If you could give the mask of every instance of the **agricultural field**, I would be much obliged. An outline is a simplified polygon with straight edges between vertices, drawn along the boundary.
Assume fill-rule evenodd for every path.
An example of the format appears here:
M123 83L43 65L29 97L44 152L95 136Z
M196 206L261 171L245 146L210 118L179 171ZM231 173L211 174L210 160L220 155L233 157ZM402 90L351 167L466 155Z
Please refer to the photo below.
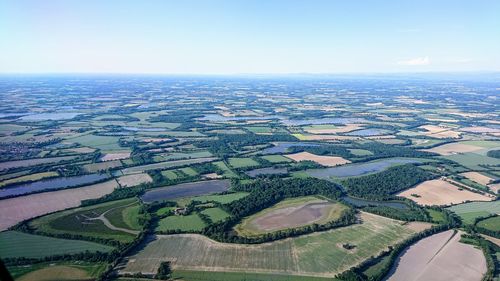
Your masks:
M113 250L112 247L92 242L55 238L29 234L15 231L0 232L0 257L4 259L7 258L23 257L30 258L41 258L56 255L72 254L81 253L86 251L93 252L108 252Z
M178 230L186 232L190 232L201 231L206 225L202 219L196 214L193 214L185 216L169 216L160 220L155 230L157 232L162 232L173 231Z
M422 183L414 187L397 194L399 196L412 200L421 205L453 205L463 203L467 201L489 201L494 200L494 198L477 193L472 192L466 189L458 187L442 179L438 179L436 180L430 180Z
M8 185L21 183L25 182L29 182L36 181L47 178L55 177L59 176L57 172L43 172L41 173L37 173L29 175L22 176L4 180L0 182L0 187L2 187Z
M477 226L491 231L500 232L500 216L496 216L494 217L488 218L480 221L476 224Z
M496 201L488 202L473 202L452 206L447 209L459 215L466 223L473 224L475 219L481 217L486 217L492 214L500 214L500 201Z
M417 229L411 224L403 224L399 221L364 213L361 216L362 224L345 227L328 231L270 243L255 245L228 244L215 242L203 236L194 234L162 235L157 236L142 249L128 258L128 262L122 273L142 272L146 274L155 273L161 260L172 260L174 269L201 271L205 270L217 271L271 273L325 277L331 277L370 256L375 255L389 246L421 230L421 225ZM350 243L363 250L347 250L342 247L342 243Z
M73 262L40 263L32 265L27 265L13 266L8 268L12 276L15 280L28 281L48 281L57 279L58 280L85 280L97 278L106 268L106 264L100 263L93 263L81 261L75 261Z
M40 232L52 234L71 234L94 238L115 240L122 243L130 242L139 232L140 227L135 219L139 217L137 208L130 210L130 207L139 205L136 198L122 200L109 202L92 206L73 209L45 216L34 220L29 223L30 227Z
M322 156L316 155L306 152L299 152L301 153L291 154L285 155L286 157L291 159L296 162L305 161L312 161L317 163L323 166L330 167L337 166L349 163L351 162L341 157L333 156Z
M142 173L151 170L163 169L167 169L182 166L207 162L211 162L217 158L199 158L195 159L179 160L162 162L151 164L122 169L122 173L126 175L131 174Z
M259 166L259 163L254 160L250 158L230 158L229 161L229 165L235 169L242 168L254 167Z
M274 164L275 163L284 163L291 162L291 160L290 159L280 155L265 155L267 156L262 156L261 158Z
M179 198L196 196L227 191L230 186L230 182L227 180L211 180L209 181L205 181L189 183L180 184L172 186L168 186L154 189L147 192L141 196L141 200L147 203L158 201L177 199Z
M452 230L448 230L423 239L410 247L399 259L394 272L389 276L388 280L462 280L464 281L481 280L487 269L486 260L481 250L476 248L472 245L461 243L460 240L462 232L456 232Z
M116 179L121 187L130 187L139 185L145 183L149 183L153 181L153 180L149 175L145 173L140 173L142 174L134 174L122 176Z
M285 200L271 207L244 219L241 224L237 225L235 229L240 235L245 236L258 235L284 229L298 227L311 224L324 224L328 222L337 220L341 215L343 211L348 208L340 203L333 203L317 197L302 197Z

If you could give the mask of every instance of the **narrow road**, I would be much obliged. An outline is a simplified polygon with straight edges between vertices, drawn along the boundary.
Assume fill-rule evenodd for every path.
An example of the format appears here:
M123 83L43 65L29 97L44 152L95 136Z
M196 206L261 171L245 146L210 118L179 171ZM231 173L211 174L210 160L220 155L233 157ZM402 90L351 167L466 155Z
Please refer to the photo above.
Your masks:
M113 225L105 216L107 213L118 208L127 207L136 203L138 202L134 202L132 203L127 205L121 206L116 207L108 210L100 215L100 216L93 218L87 218L87 220L99 220L103 222L105 226L112 230L114 230L129 233L135 235L137 235L141 232L139 231L124 228L120 228Z

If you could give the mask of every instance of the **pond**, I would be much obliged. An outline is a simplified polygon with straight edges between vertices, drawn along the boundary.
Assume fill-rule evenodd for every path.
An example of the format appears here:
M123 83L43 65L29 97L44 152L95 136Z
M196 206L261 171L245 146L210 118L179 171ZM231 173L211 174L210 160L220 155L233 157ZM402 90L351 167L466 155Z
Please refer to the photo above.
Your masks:
M27 194L35 192L44 191L55 190L59 189L84 185L97 182L108 178L107 174L90 174L80 176L55 178L37 181L33 182L0 189L0 198Z

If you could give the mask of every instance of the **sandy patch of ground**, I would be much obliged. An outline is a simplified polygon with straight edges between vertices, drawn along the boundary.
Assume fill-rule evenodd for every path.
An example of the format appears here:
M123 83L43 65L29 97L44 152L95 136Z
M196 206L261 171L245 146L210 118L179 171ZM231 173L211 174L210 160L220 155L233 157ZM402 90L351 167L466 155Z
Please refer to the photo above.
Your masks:
M424 129L427 131L425 135L429 137L438 138L459 138L461 133L451 130L451 128L442 126L430 125L424 125L419 127L419 128Z
M345 133L349 132L363 128L363 125L359 124L346 124L346 126L339 127L335 128L325 129L306 129L305 131L312 134L332 134Z
M489 177L477 172L467 172L459 174L475 182L484 185L488 185L492 180L493 182L494 178Z
M452 230L436 234L421 240L409 248L398 260L396 269L388 279L389 281L404 280L412 281L421 280L433 280L480 281L487 270L485 258L482 251L469 244L460 243L460 233L456 233Z
M474 126L470 127L465 127L460 129L460 131L463 131L473 133L500 133L500 130L498 129L481 126Z
M426 181L414 187L397 194L398 195L412 200L421 205L450 205L462 203L466 201L491 201L492 198L481 194L475 193L465 189L459 190L459 188L452 184L441 179L432 180ZM413 193L421 197L412 196Z
M487 186L490 188L491 192L492 191L496 193L498 193L498 192L500 189L500 183L496 183L498 184L491 184Z
M458 143L448 143L450 144L446 144L429 149L422 150L425 151L437 153L443 156L451 155L455 154L471 152L482 150L483 148L479 146L466 144Z
M118 153L106 153L101 159L101 161L110 161L115 160L126 159L130 157L130 152L120 152Z
M24 220L65 209L79 206L82 200L99 198L112 192L118 185L114 179L109 181L84 187L35 194L19 197L2 200L0 202L0 232Z
M345 159L341 157L333 156L321 156L312 154L308 152L302 152L298 153L285 155L284 156L298 162L306 160L313 161L321 165L330 167L335 166L351 163L350 161Z
M340 140L338 141L351 140L359 140L362 138L358 137L349 136L331 135L309 135L295 134L291 134L301 140L323 141L327 141L332 140L330 141L335 141Z
M205 174L201 176L205 179L217 179L222 178L222 176L217 174L218 173L208 173L210 174Z
M144 173L139 173L141 174L134 174L122 176L117 179L117 180L121 187L130 187L138 185L144 183L148 183L153 181L153 180L148 174Z

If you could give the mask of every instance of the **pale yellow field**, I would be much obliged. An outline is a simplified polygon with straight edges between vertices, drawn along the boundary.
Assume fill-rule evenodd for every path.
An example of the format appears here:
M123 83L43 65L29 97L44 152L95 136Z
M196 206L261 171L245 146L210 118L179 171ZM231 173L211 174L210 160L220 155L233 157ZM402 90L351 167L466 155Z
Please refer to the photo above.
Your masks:
M35 194L7 199L0 201L0 232L24 220L35 217L69 208L80 206L82 200L99 198L110 193L119 186L115 179L112 180L84 187Z
M493 178L489 177L477 172L467 172L459 174L475 182L484 185L488 185L491 181L495 180Z
M466 201L491 201L493 198L480 194L472 192L466 189L459 190L459 188L452 184L441 179L432 180L426 181L414 187L397 194L399 196L407 198L414 201L418 204L423 205L450 205L462 203ZM415 197L411 194L416 194L421 197Z
M456 131L450 130L453 128L448 127L432 125L424 125L419 127L419 128L427 130L426 135L427 136L435 138L459 138L461 133Z
M119 152L115 153L108 153L104 155L101 159L103 161L110 161L115 160L126 159L130 157L130 152Z
M139 173L141 174L134 174L122 176L117 179L121 187L130 187L138 185L144 183L148 183L153 181L153 180L148 174L144 173Z
M301 152L299 153L284 155L284 156L293 160L297 162L306 160L313 161L321 165L330 167L335 166L351 163L352 162L341 157L333 156L321 156L309 153L310 152Z
M462 131L474 133L500 133L500 130L498 129L481 126L474 126L472 127L466 127L459 129Z
M16 280L23 281L37 281L68 280L89 280L91 279L89 275L85 270L73 267L61 265L56 265L34 271L24 275Z
M449 155L457 154L460 153L473 152L478 151L483 149L483 147L473 145L458 143L449 143L429 149L422 150L425 151L437 153L444 156Z
M329 140L333 141L340 140L340 141L347 140L358 140L362 138L350 136L329 135L311 135L295 134L291 134L300 140L308 140L325 141L329 141Z

